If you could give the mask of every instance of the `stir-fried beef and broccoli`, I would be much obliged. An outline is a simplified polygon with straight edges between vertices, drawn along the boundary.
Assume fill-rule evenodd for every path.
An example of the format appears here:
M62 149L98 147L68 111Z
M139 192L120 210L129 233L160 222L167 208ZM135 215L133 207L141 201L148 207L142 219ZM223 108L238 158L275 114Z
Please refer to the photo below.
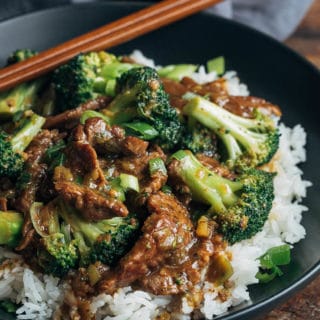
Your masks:
M31 267L54 276L70 278L74 286L74 296L83 299L99 292L114 293L118 288L131 284L157 295L180 294L193 291L197 284L205 278L215 283L225 285L232 274L231 258L225 251L228 245L250 238L261 230L272 207L274 173L265 171L260 166L270 163L278 148L279 136L275 121L281 114L278 107L256 97L233 96L229 94L226 79L222 78L201 85L185 75L195 70L196 66L169 67L159 70L140 65L126 57L118 57L105 52L92 52L79 55L41 79L28 82L0 95L0 244L8 246L23 256ZM37 54L30 50L18 50L9 57L8 63L15 63Z

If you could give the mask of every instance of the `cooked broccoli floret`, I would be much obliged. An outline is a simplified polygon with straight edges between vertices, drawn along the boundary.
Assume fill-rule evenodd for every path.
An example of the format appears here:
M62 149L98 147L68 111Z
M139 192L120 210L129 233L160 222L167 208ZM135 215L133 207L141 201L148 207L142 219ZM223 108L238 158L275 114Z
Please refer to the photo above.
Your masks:
M18 243L21 237L21 231L23 224L24 218L23 220L23 215L17 212L13 211L0 211L0 245L6 245L10 247L15 247Z
M189 121L188 126L186 126L185 131L181 139L181 145L180 143L181 148L190 150L194 153L202 153L208 156L213 156L217 154L217 142L214 133L209 129L203 126L199 123L190 118Z
M33 50L29 49L19 49L10 54L10 55L7 60L7 65L10 65L19 62L23 61L36 55L37 55L37 52Z
M124 255L128 252L133 245L139 232L139 224L137 219L132 216L124 217L113 217L115 218L101 220L97 222L89 222L82 219L76 211L64 204L62 204L62 209L60 214L65 223L70 226L73 235L77 240L79 244L78 246L81 257L81 263L85 265L99 261L109 265L113 265Z
M181 151L176 152L172 157L178 162L175 166L177 174L190 189L193 200L203 203L210 206L208 213L218 223L220 231L230 243L234 243L244 239L248 239L261 230L270 212L274 196L273 191L273 174L255 169L249 169L241 174L233 181L222 177L202 165L190 151Z
M165 92L158 74L155 69L148 67L141 67L132 69L126 72L117 80L116 95L115 99L111 103L107 115L109 115L113 123L120 123L127 122L131 120L136 120L143 121L151 125L158 132L158 136L154 139L160 146L167 150L173 149L181 139L182 130L182 126L179 120L176 110L170 106L168 95Z
M17 131L10 135L5 132L0 130L0 152L1 156L0 161L0 176L6 176L12 178L17 177L21 172L23 167L24 161L21 152L23 152L35 136L37 135L45 121L45 118L35 114L33 114L24 120L21 127Z
M78 255L78 244L76 240L70 240L65 234L61 233L54 233L42 238L41 241L42 247L38 249L38 261L40 266L48 273L52 274L56 276L62 276L66 274L70 269L77 267L79 258Z
M115 56L102 51L100 52L92 52L78 55L65 64L61 66L54 71L52 80L55 87L56 99L56 104L61 111L74 108L87 101L95 98L100 95L109 95L115 83L114 79L123 72L136 66L132 64L120 63Z
M39 237L37 249L36 261L40 267L42 267L45 272L60 277L66 274L69 270L77 267L79 262L78 245L78 241L72 238L70 227L65 224L64 222L59 220L59 206L55 199L54 201L45 206L39 202L34 202L30 209L30 216L33 226Z
M14 88L4 92L0 92L0 119L8 119L12 118L15 113L27 110L28 109L35 105L38 98L38 94L40 90L44 83L44 80L41 78L36 80L20 84ZM8 59L8 64L12 64L17 62L22 61L36 54L37 53L28 49L15 51Z
M277 150L279 143L279 134L277 129L272 120L268 117L256 110L254 119L243 118L232 113L203 98L197 96L192 98L184 108L183 113L194 119L206 127L214 131L226 149L227 154L226 163L231 167L242 168L251 167L255 167L263 164L269 162Z

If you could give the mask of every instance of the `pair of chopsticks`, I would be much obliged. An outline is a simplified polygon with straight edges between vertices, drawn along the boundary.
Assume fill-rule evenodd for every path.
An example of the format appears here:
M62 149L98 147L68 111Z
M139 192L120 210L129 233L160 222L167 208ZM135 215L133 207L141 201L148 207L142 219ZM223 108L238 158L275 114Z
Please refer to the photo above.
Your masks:
M118 45L178 20L191 15L208 7L217 4L223 0L165 0L158 3L103 26L99 28L54 47L42 52L31 58L0 70L0 91L4 91L21 83L40 76L49 72L78 54L98 50L103 50Z

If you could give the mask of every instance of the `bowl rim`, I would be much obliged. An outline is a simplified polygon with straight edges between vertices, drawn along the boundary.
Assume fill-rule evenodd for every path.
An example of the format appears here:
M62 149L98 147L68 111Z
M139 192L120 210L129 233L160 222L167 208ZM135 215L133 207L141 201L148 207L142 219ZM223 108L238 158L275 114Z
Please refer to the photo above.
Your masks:
M246 305L241 309L237 310L229 310L227 314L218 316L213 319L235 320L239 317L247 316L255 314L260 311L266 310L264 311L270 310L293 294L304 287L320 274L320 259L316 263L304 272L297 280L287 287L284 288L272 296L264 299L254 304ZM138 8L142 8L151 4L150 2L140 1L110 1L106 2L100 2L78 3L55 6L27 13L4 20L0 22L0 29L4 26L10 26L10 24L14 24L21 19L30 18L36 19L42 15L53 14L66 9L72 10L72 7L124 7L127 5L134 6ZM318 77L320 82L320 70L313 64L297 52L271 36L242 23L206 12L196 14L208 16L223 23L229 24L234 26L261 38L265 41L283 51L287 54L291 55L298 63L302 64Z

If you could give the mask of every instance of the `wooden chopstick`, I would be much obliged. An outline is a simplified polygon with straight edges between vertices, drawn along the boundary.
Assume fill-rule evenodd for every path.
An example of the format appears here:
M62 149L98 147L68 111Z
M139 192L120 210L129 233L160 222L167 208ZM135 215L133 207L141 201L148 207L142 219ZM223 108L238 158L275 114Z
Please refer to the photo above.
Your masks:
M106 49L120 44L173 22L181 19L215 4L223 0L166 0L146 8L87 33L48 50L41 52L36 56L20 63L18 63L0 70L0 91L6 90L18 84L32 79L47 73L76 55L83 52Z
M37 57L31 58L27 61L19 64L15 64L9 67L1 70L0 80L5 76L9 75L16 70L21 70L27 67L31 64L34 64L34 62L39 63L52 57L63 53L68 50L72 50L76 48L81 46L85 46L89 41L93 41L99 38L107 36L114 32L127 28L135 24L138 19L142 19L140 21L150 18L155 15L164 13L168 10L173 9L177 6L181 4L181 2L185 2L185 0L178 0L174 1L164 1L159 3L154 6L151 6L115 21L84 34L38 54Z

